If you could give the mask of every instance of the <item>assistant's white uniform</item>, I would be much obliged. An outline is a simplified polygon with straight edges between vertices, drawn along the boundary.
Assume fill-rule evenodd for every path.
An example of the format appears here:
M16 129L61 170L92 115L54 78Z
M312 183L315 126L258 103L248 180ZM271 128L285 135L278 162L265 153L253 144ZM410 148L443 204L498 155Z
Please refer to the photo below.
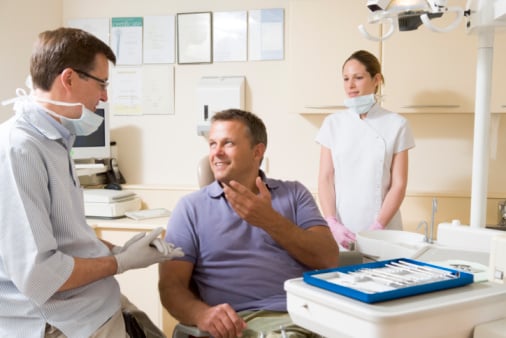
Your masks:
M383 109L377 102L368 113L366 119L360 119L359 115L348 110L340 111L326 117L316 137L317 142L331 150L335 173L335 181L337 218L349 229L355 233L366 229L372 225L378 214L383 201L391 183L391 169L393 154L415 147L414 138L407 120L400 115ZM390 229L402 229L402 222L399 210L386 227Z

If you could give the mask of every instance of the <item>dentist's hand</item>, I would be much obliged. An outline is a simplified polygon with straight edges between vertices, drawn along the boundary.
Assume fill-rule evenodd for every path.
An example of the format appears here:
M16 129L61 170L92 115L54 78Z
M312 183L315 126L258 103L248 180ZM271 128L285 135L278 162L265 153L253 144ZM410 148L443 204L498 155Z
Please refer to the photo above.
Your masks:
M349 249L351 243L355 242L356 238L354 233L347 228L336 219L336 217L326 217L326 220L329 226L333 236L336 242L344 248Z
M172 244L164 242L161 238L157 237L162 233L163 229L162 227L155 229L147 235L143 233L144 236L131 243L119 253L114 256L117 262L117 274L122 273L128 270L147 267L147 266L177 257L182 257L184 254L181 248L175 248Z
M114 256L115 255L122 252L126 250L130 245L139 240L145 236L145 233L142 232L135 235L130 239L122 246L113 246L111 250Z

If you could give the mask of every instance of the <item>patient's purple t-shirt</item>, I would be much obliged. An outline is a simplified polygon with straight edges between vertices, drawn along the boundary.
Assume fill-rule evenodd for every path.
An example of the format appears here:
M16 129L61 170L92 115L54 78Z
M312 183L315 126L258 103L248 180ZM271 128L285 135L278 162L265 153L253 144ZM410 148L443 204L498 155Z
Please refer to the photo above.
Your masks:
M217 304L228 303L237 311L248 310L259 310L286 311L286 295L283 286L285 280L301 276L308 268L296 261L263 230L248 223L239 217L228 203L219 182L215 182L182 198L173 211L167 228L166 241L181 247L185 253L184 257L178 259L192 262L194 266L193 278L203 301L212 306ZM272 196L272 205L274 209L303 229L326 224L311 194L301 183L293 181L283 181L263 178Z

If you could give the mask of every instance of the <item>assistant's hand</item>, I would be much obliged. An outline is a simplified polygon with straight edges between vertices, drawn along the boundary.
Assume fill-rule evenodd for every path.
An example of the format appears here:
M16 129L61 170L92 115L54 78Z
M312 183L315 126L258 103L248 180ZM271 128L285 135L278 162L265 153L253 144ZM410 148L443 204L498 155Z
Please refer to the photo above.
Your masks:
M240 337L243 331L247 326L246 322L241 318L229 304L224 303L209 308L199 315L197 326L200 330L208 332L212 337L219 338L233 338Z
M160 227L139 239L133 242L121 252L114 256L117 262L117 274L121 273L131 269L143 268L147 266L177 257L183 256L184 254L181 248L175 248L171 243L166 243L157 237L162 233L163 229Z
M385 228L380 222L376 220L368 229L369 230L383 230Z
M354 233L347 228L336 219L336 217L326 217L326 220L329 226L333 236L337 243L346 249L350 249L350 243L355 242L356 238Z

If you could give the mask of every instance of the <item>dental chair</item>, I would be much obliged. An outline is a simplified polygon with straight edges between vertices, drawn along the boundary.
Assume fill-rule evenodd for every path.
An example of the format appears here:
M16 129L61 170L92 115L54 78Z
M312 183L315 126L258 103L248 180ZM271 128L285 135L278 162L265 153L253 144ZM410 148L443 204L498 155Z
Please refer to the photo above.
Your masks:
M209 161L209 157L206 155L199 160L197 168L197 174L198 184L200 188L201 188L213 182L215 178L210 166Z
M213 182L215 178L209 164L208 156L206 155L199 160L197 170L198 183L200 188L201 188ZM195 326L190 326L179 323L175 326L172 337L173 338L209 337L209 333L200 330ZM359 264L363 263L363 257L361 253L357 251L344 251L339 253L339 266L345 266Z

